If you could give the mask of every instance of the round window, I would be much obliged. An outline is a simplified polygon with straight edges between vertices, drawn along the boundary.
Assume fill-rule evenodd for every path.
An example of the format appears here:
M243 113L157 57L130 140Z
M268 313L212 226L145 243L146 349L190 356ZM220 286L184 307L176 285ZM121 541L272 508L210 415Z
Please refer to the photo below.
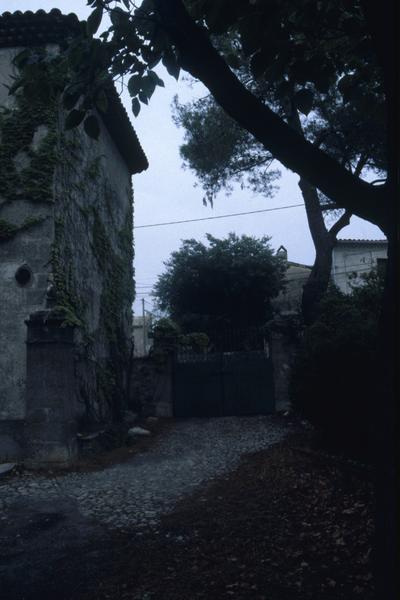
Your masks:
M17 282L20 286L25 286L29 284L32 278L32 273L28 266L26 265L22 265L24 266L19 267L15 274L15 278Z

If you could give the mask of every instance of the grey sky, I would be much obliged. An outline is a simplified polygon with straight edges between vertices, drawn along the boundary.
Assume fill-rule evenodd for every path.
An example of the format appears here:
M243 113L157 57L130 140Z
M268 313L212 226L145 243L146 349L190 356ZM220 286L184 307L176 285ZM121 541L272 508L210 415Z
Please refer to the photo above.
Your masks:
M297 184L297 175L282 169L282 177L276 182L279 187L274 198L263 198L237 188L230 197L220 194L212 209L202 205L203 190L194 187L195 177L191 172L182 169L179 154L179 146L183 137L183 131L176 128L172 121L170 107L173 97L177 92L181 101L204 95L207 91L198 83L192 89L182 80L176 81L160 69L159 74L164 80L165 88L157 88L148 107L143 105L139 116L136 120L131 113L129 96L126 91L121 95L150 164L148 171L134 177L135 215L135 225L199 218L222 214L242 212L303 203ZM287 248L290 261L312 264L314 252L303 207L271 212L209 221L135 230L135 269L138 295L134 307L136 313L141 313L141 298L146 298L147 309L151 309L150 286L163 270L163 263L173 251L179 247L181 239L188 238L204 239L206 231L218 237L223 237L229 232L258 236L267 235L272 237L271 244L276 249L282 244ZM73 12L83 19L90 13L85 0L0 0L0 11L31 10L58 8L65 13ZM366 238L381 239L385 237L378 228L363 220L353 217L349 226L342 231L340 237Z

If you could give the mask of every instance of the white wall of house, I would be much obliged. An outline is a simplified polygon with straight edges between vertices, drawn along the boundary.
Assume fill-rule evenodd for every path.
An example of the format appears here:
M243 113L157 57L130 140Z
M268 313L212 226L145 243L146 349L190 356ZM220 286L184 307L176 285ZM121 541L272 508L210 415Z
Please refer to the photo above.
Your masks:
M332 281L342 292L347 294L351 292L352 286L356 285L362 282L361 276L370 272L373 268L378 266L379 261L387 259L387 240L338 240L332 255Z
M149 334L151 327L151 316L146 315L145 317L141 316L137 316L133 317L133 327L134 349L134 357L140 357L147 356L152 345L152 339L149 338Z

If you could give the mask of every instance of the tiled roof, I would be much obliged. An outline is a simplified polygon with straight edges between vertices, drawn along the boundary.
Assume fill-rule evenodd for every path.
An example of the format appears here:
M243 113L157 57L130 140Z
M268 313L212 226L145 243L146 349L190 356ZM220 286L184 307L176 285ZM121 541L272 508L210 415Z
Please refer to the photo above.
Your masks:
M48 13L41 9L36 12L28 11L24 12L18 11L13 13L7 12L0 15L0 48L11 47L21 47L63 42L85 30L85 22L81 22L75 14L64 15L57 9L53 9ZM148 162L124 107L115 88L114 84L110 83L108 90L109 107L106 113L102 118L116 145L132 174L141 172L148 167Z
M352 244L354 245L361 244L387 245L387 243L388 243L386 239L375 240L371 239L339 239L338 238L337 243L346 244Z
M309 270L313 267L310 265L306 265L304 264L291 261L289 261L287 262L288 268L292 268L307 269Z
M7 12L3 13L0 18L0 47L28 46L46 43L57 43L62 39L78 33L81 29L82 25L75 14L63 15L59 9L52 9L48 14L43 10L39 10L35 13L31 11L17 11L13 13Z

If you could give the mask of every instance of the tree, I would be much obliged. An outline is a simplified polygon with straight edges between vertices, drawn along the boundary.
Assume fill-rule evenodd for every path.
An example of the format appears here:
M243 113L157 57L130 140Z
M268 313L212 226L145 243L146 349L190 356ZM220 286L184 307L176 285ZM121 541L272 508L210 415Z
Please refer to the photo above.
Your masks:
M260 239L247 236L238 237L232 232L226 239L218 239L207 233L207 245L193 239L183 241L180 249L172 254L170 258L165 264L166 270L158 279L153 292L160 308L182 327L183 332L200 331L211 335L228 329L240 329L263 326L272 315L270 300L278 294L283 285L285 266L282 260L273 254L267 236Z
M381 94L374 93L374 86L370 86L368 93L371 100L362 114L358 114L352 106L343 104L341 96L336 93L321 93L316 87L297 90L298 86L290 78L267 84L260 75L255 79L248 60L238 51L237 36L231 35L222 46L223 55L235 59L235 73L242 82L251 82L252 92L285 117L287 122L308 139L324 149L357 175L361 175L366 168L382 179L385 168L384 143L383 99ZM271 169L273 156L247 132L242 129L219 107L210 95L203 99L181 105L175 96L174 105L174 119L177 125L185 128L185 140L180 149L185 164L195 172L206 193L203 202L213 202L216 193L223 189L230 193L233 181L265 196L270 196L274 189L272 183L279 173ZM332 263L332 250L341 229L349 223L350 215L348 211L335 211L334 223L328 228L325 214L332 215L329 200L302 178L299 183L303 196L308 222L316 253L315 261L309 277L303 288L302 311L305 323L310 325L316 317L318 304L328 287Z
M273 157L252 137L227 116L210 96L201 102L197 101L181 106L175 97L175 122L185 128L185 142L181 147L181 154L186 165L195 171L206 193L203 203L208 201L213 205L215 194L223 188L230 194L234 182L265 196L271 196L274 191L273 182L279 177L279 171L272 169ZM331 270L332 252L337 236L341 229L349 223L350 217L348 212L338 211L334 223L328 228L323 214L328 211L329 203L326 198L321 198L316 189L301 179L299 183L303 196L309 225L316 252L316 258L308 280L304 286L302 298L302 310L305 323L310 324L315 317L318 303L328 287ZM297 109L293 106L292 117L301 132L302 128ZM357 158L360 171L367 161L364 153ZM320 136L329 137L326 124L319 127ZM312 130L312 135L316 137L315 126ZM335 135L331 137L338 137L338 132L336 128Z

